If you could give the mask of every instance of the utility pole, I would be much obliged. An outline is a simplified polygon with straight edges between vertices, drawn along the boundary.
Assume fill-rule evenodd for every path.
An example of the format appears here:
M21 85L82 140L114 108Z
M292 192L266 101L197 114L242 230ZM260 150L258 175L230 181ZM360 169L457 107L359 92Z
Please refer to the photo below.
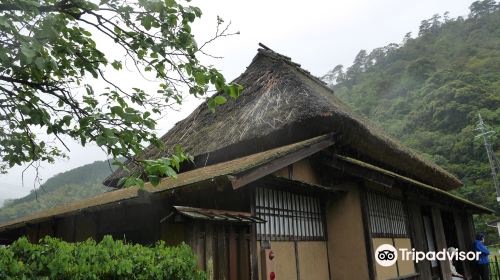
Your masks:
M495 132L491 130L488 130L480 114L478 114L479 118L479 122L476 129L479 133L476 138L482 137L483 139L488 158L490 164L491 172L497 196L497 202L500 202L500 186L498 178L498 173L500 173L500 162L496 156L488 139L489 136Z
M483 137L484 144L490 165L491 170L491 174L493 178L493 182L495 187L496 192L497 202L500 203L500 184L498 179L498 175L500 172L500 162L496 156L489 141L488 137L494 133L494 131L488 129L483 120L480 114L478 114L479 118L479 122L476 129L480 133L475 137L478 138ZM496 221L496 226L498 231L500 237L500 221Z

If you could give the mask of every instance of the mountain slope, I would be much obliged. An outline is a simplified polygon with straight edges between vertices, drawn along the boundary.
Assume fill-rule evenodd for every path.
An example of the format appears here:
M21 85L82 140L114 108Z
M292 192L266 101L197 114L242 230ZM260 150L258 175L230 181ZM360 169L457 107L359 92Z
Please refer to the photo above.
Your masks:
M4 207L0 208L0 222L6 221L27 215L45 209L86 198L110 190L101 184L103 180L113 172L107 161L96 161L96 162L79 167L56 175L47 180L37 191L33 191L28 195L22 198L11 200L5 200Z
M495 133L490 140L500 158L500 13L499 6L494 0L476 1L471 7L471 14L465 19L461 17L453 19L443 16L435 15L430 19L422 21L418 36L414 39L408 33L401 44L393 44L368 52L361 50L351 66L344 70L343 66L339 65L322 78L331 85L337 96L356 110L367 116L389 133L407 145L417 150L456 175L465 183L465 187L455 191L460 195L499 211L487 157L481 140L474 137L479 133L475 130L479 112ZM491 237L498 241L498 236L493 228L486 228L486 221L495 217L476 218L477 228L489 232Z

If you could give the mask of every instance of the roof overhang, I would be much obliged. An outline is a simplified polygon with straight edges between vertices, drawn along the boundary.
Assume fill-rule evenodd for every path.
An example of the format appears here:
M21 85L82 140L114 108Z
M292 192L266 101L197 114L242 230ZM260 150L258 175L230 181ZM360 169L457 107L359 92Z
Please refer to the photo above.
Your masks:
M279 170L287 166L310 156L333 145L335 141L332 133L322 137L313 143L300 149L288 153L271 161L253 167L233 175L229 176L233 189L237 189L263 177Z
M330 133L295 143L236 159L181 173L174 178L164 178L156 187L147 182L143 189L136 186L112 191L87 199L42 211L33 214L0 224L0 232L57 218L79 214L83 211L91 212L106 207L112 207L122 203L148 203L150 199L160 194L164 194L177 189L188 189L198 186L213 186L229 184L233 189L237 189L262 178L288 165L292 164L333 145L335 141L335 135Z
M193 207L179 206L173 206L177 214L181 217L193 220L209 221L213 222L224 223L242 223L246 224L255 223L262 223L266 222L266 221L248 212L232 211L228 210L212 209L197 208Z
M262 186L262 185L271 187L287 191L292 191L298 193L302 193L307 194L316 193L329 194L334 195L348 192L345 189L331 186L325 186L299 180L286 178L280 176L270 175L258 181L259 185Z
M369 181L391 188L396 185L396 182L400 182L407 183L407 185L416 187L420 190L460 203L476 213L483 213L492 214L496 212L488 208L465 199L439 188L437 188L419 181L396 173L374 165L349 157L336 154L329 158L322 157L321 161L322 163L347 173L354 176L361 177Z

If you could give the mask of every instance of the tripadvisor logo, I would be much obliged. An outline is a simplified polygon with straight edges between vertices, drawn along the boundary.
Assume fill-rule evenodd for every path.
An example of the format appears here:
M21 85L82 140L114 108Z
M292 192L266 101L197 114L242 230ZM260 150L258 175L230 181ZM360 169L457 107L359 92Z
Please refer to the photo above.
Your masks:
M392 266L397 262L399 253L401 261L414 261L417 263L424 260L433 261L455 260L460 261L478 261L481 253L472 251L464 252L466 251L459 251L453 248L449 248L449 250L444 249L440 251L431 251L427 252L417 251L413 248L412 249L402 248L397 249L393 246L389 244L382 244L376 249L375 254L375 259L378 264L385 267Z
M375 254L375 259L378 264L385 267L391 266L395 264L398 258L398 253L395 247L389 244L382 244L376 249Z

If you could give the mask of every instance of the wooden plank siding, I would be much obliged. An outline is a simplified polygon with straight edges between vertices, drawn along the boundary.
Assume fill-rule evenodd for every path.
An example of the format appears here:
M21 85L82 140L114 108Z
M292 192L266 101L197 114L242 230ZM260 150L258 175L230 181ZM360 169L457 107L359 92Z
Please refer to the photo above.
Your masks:
M421 206L417 202L413 201L407 201L408 220L410 225L410 231L413 244L415 250L424 252L428 251L425 232L423 225L423 221L422 217ZM420 279L431 279L431 263L427 260L422 260L417 265L417 271L420 275Z
M223 223L202 222L194 221L186 224L186 234L185 238L186 242L190 246L197 257L198 267L207 272L207 279L216 279L241 280L257 279L252 277L251 270L250 251L252 240L250 232L250 225L239 226Z
M463 230L462 216L457 212L454 212L453 214L456 231L459 251L468 251L467 248L466 244L465 237ZM470 267L470 262L466 261L462 261L463 270L463 275L464 275L466 279L470 279L472 277Z
M465 247L469 250L471 251L475 251L474 245L475 235L476 234L474 226L473 218L471 213L467 213L467 214L462 216L462 230L464 234L465 243ZM477 265L474 264L476 263L469 263L470 264L469 266L471 275L478 275Z
M432 222L434 226L434 231L436 242L437 251L445 250L447 249L446 238L444 233L444 229L442 221L441 210L437 207L431 207L431 214ZM451 279L451 271L448 259L443 261L440 261L440 266L441 272L443 279Z

